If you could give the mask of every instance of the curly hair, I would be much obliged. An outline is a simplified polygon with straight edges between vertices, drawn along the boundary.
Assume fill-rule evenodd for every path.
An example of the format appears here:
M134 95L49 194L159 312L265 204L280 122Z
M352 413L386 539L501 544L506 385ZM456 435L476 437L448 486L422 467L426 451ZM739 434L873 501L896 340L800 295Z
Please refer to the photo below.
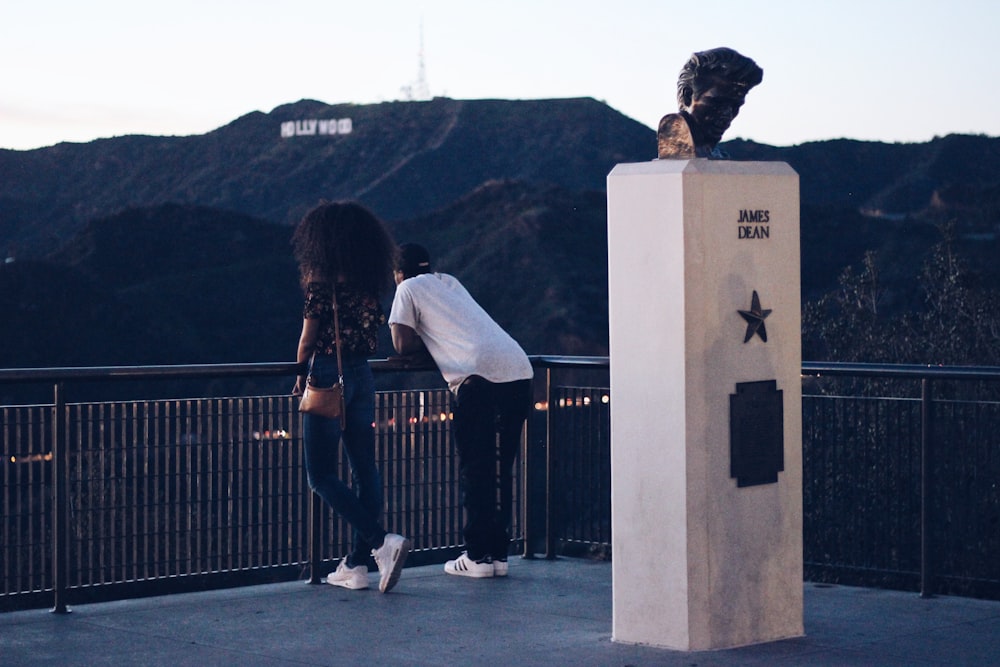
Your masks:
M729 48L721 47L692 54L681 70L677 84L677 99L681 110L686 106L685 99L686 92L700 93L704 87L711 85L713 78L725 79L731 87L743 89L744 93L762 82L763 71L753 60Z
M385 224L365 207L355 202L329 202L324 200L305 214L291 238L295 256L298 262L301 282L304 289L310 282L334 282L341 278L362 290L377 296L391 287L397 247Z

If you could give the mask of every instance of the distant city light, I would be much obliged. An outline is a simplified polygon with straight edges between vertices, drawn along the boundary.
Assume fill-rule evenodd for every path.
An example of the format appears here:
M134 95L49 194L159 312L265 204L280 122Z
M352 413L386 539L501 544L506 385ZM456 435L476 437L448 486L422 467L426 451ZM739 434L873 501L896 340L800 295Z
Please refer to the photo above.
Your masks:
M52 461L54 455L50 452L43 454L33 454L19 457L15 455L10 456L10 463L24 463L44 461Z

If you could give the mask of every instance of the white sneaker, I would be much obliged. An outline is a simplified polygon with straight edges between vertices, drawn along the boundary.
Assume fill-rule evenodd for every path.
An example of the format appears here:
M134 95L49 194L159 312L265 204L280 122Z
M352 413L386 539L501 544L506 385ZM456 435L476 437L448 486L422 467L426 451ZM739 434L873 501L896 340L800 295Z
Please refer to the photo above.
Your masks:
M368 568L364 565L359 565L352 568L347 566L347 558L345 555L341 560L336 570L328 574L326 578L327 583L333 585L355 590L365 589L369 587L368 574Z
M398 581L404 564L411 548L411 542L401 535L389 533L385 536L382 546L371 551L380 572L380 581L379 588L382 593L388 593Z
M494 577L504 577L508 576L508 563L506 559L502 560L498 560L493 560Z
M489 556L485 557L481 560L475 561L469 558L467 552L463 552L459 558L447 561L444 567L445 572L452 575L476 578L486 578L495 576L494 564Z

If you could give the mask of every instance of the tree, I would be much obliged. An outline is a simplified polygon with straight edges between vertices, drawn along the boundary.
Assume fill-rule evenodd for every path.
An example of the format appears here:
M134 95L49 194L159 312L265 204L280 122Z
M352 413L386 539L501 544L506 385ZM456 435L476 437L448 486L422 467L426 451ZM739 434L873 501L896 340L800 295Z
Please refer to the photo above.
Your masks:
M982 280L978 274L970 270L956 249L954 223L939 226L942 238L933 248L919 278L919 286L924 295L922 309L892 314L885 313L880 307L879 258L873 251L866 252L859 271L848 265L839 277L839 288L804 306L803 317L803 355L805 359L855 362L960 365L1000 365L1000 291Z

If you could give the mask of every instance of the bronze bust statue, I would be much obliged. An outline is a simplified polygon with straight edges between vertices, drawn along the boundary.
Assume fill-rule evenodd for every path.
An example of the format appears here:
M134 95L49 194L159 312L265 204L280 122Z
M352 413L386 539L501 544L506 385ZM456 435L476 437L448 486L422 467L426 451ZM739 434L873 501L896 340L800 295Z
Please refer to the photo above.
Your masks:
M738 113L749 90L762 81L763 70L752 60L731 49L722 47L693 54L681 70L677 85L678 113L665 116L659 121L658 136L658 159L686 159L698 157L724 158L716 147L722 136Z

